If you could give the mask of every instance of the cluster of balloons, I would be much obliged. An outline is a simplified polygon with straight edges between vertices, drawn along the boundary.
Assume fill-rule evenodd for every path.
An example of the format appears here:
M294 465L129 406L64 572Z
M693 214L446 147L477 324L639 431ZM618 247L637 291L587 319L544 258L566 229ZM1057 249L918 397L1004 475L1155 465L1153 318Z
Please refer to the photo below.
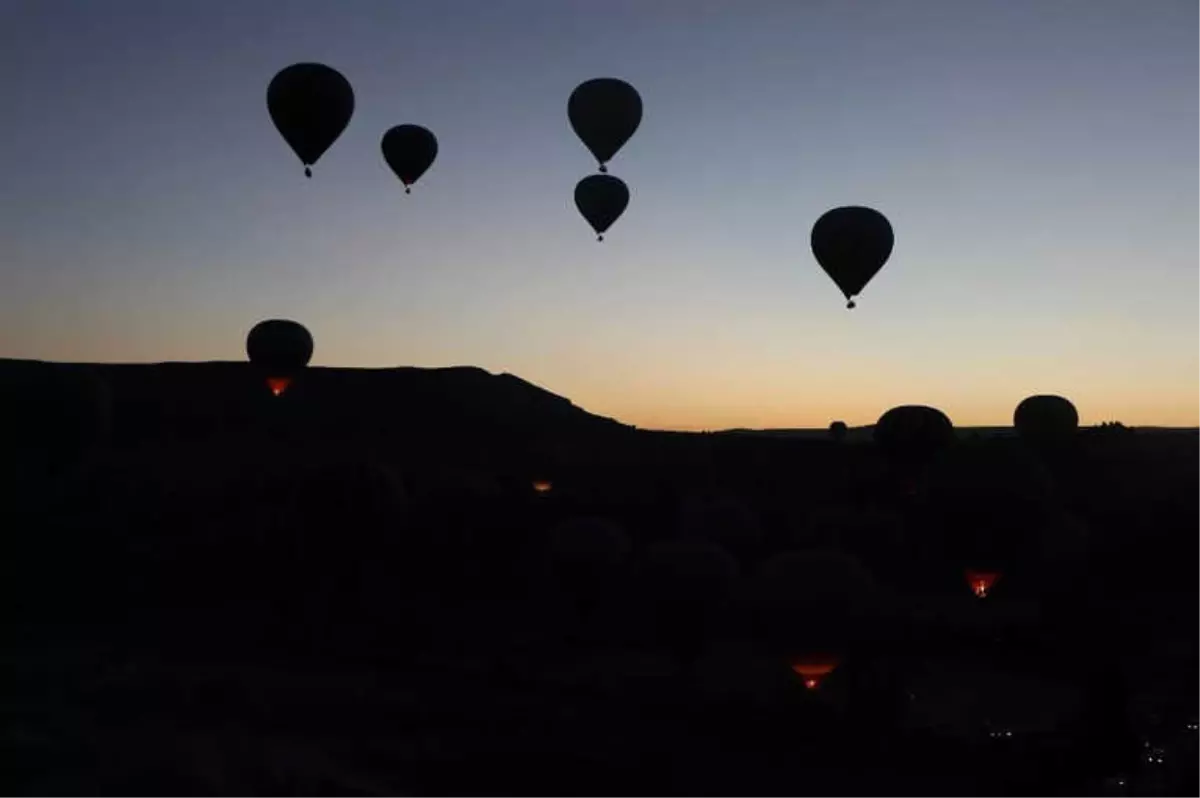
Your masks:
M267 102L269 115L280 134L305 166L305 175L311 178L311 168L333 144L347 127L355 108L353 87L340 72L324 64L312 63L296 63L278 72L268 85ZM412 123L393 126L383 134L381 145L384 160L404 185L406 193L411 193L411 187L430 167L438 154L438 143L434 134L424 127Z
M575 188L574 197L577 208L595 231L599 240L603 241L603 235L623 213L629 203L629 190L624 181L607 173L607 164L633 135L640 125L643 107L640 95L631 84L615 78L597 78L580 83L568 99L568 119L575 133L598 161L600 173L583 178Z
M599 173L585 177L575 186L574 201L579 211L597 234L598 240L621 217L629 204L630 192L624 181L608 173L607 164L638 130L644 107L639 92L630 84L614 77L590 79L578 85L568 98L567 113L571 128L599 163ZM320 63L296 63L278 72L268 85L267 108L276 128L304 165L306 176L311 177L311 168L346 129L355 109L354 88L339 71ZM889 221L875 209L857 206L837 207L821 215L811 230L811 247L817 262L845 295L848 308L855 308L854 299L889 259L895 239ZM438 154L438 138L426 128L413 124L400 124L385 131L380 144L384 160L410 193L412 185L430 168Z

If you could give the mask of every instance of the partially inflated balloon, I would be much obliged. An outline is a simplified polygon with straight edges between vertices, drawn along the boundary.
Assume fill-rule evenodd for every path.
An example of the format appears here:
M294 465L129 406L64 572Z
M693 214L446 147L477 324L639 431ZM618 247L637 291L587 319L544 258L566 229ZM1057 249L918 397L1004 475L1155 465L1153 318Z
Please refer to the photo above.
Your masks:
M873 434L874 440L887 456L900 460L922 460L932 456L953 443L955 435L952 423L945 414L934 408L916 405L895 407L885 412L876 423Z
M629 190L623 181L611 175L591 175L580 181L575 188L574 197L578 210L598 234L598 240L603 240L603 235L624 212L629 202Z
M332 145L346 128L354 112L355 102L352 86L342 74L328 66L316 63L298 63L283 69L270 82L267 93L268 110L274 125L305 166L305 175L311 177L311 168Z
M576 134L599 162L601 172L607 171L605 165L635 133L640 124L643 109L641 97L633 86L626 82L615 78L598 78L583 82L572 92L568 101L568 118Z
M1035 444L1050 443L1067 439L1074 435L1078 427L1078 413L1073 404L1064 397L1053 395L1036 395L1025 398L1015 409L1013 423L1019 435L1024 439Z
M260 322L254 326L248 335L246 345L248 358L253 365L265 372L267 385L275 396L281 395L288 388L294 375L306 367L312 356L314 346L312 336L303 325L290 320L273 319Z
M405 124L390 128L382 137L381 148L385 160L396 175L406 187L406 193L410 193L410 187L427 171L434 161L438 152L438 143L434 134L426 128L417 125Z
M867 284L889 259L894 243L894 235L890 223L881 213L870 208L855 206L834 208L821 216L813 226L811 234L811 248L821 268L831 277L848 300L847 308L855 307L853 297L861 293Z

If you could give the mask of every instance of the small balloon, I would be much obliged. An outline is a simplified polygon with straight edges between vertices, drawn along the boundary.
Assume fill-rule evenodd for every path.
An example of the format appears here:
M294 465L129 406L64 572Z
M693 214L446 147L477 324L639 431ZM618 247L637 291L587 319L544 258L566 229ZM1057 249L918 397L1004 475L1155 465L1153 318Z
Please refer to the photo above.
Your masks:
M430 168L437 156L439 148L436 136L426 128L411 124L404 124L393 127L384 133L381 142L381 150L384 158L391 169L405 186L405 193L410 194L412 185Z
M592 175L586 177L577 184L574 194L575 203L581 214L598 234L597 241L604 241L603 235L623 214L629 202L629 190L625 183L618 178L610 175Z
M312 176L311 168L340 136L347 126L354 112L355 100L352 86L341 73L325 65L316 63L298 63L285 68L275 75L268 86L267 97L268 112L276 128L304 165L306 178Z
M629 140L639 127L643 110L641 96L631 84L615 78L596 78L582 83L574 89L568 100L568 119L575 133L598 161L601 174L607 172L606 164Z
M845 295L848 309L856 307L853 297L861 293L867 284L889 259L894 243L894 235L889 221L878 211L865 207L850 206L835 208L822 215L813 226L811 233L811 248L819 264Z

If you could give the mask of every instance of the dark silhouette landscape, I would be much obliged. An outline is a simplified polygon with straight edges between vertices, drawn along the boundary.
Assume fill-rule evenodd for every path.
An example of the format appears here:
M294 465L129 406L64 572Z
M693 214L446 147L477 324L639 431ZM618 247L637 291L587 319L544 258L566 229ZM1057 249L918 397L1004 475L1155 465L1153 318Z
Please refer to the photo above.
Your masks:
M1198 431L1091 427L1053 439L970 428L945 439L919 426L821 431L673 433L640 430L586 411L515 376L472 368L306 369L277 397L249 363L89 365L0 360L4 432L5 792L24 794L907 794L1196 794Z

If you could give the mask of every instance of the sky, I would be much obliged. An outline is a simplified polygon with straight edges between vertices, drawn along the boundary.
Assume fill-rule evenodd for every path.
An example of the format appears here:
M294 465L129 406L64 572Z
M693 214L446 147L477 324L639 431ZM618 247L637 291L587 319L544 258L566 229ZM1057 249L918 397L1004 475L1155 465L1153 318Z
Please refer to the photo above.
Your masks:
M868 425L893 404L931 404L963 426L1008 424L1020 398L1054 392L1073 399L1084 423L1194 426L1200 423L1200 317L1197 3L1192 0L744 0L575 1L223 0L171 4L155 0L6 0L0 14L0 357L107 362L243 360L245 334L260 318L293 318L313 331L316 366L472 365L518 375L599 414L647 428L822 427L837 419ZM566 99L579 81L616 76L637 86L646 108L640 129L609 165L632 191L628 209L601 244L573 206L573 185L597 167L566 121ZM356 90L356 115L309 179L266 115L265 88L277 70L297 61L322 61L344 73ZM889 217L897 236L893 255L852 310L810 254L810 226L829 207L871 205ZM381 133L405 121L427 126L439 137L439 158L408 197L381 159Z

